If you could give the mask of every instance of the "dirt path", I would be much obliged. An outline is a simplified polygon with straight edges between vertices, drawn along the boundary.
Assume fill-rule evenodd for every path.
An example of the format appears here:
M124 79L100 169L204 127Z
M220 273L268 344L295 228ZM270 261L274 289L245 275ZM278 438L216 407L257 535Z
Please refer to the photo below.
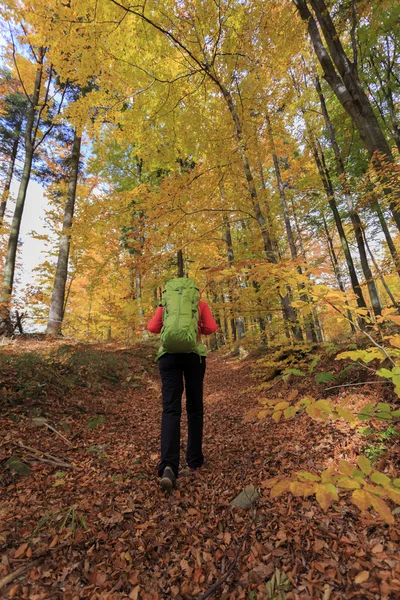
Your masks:
M272 501L262 483L275 475L326 467L339 458L351 460L357 450L357 437L345 426L322 425L303 416L280 424L246 416L257 404L256 381L251 378L252 361L211 357L208 361L205 391L205 445L206 465L197 475L181 475L178 490L168 497L160 493L155 472L158 459L161 404L157 373L144 373L139 388L96 398L91 404L81 399L91 418L95 412L105 412L105 421L92 430L84 426L71 448L49 432L33 430L30 421L13 422L9 415L0 420L5 435L2 449L17 441L70 460L74 468L67 471L39 461L33 468L31 476L1 487L0 540L4 554L0 569L0 579L24 565L27 572L0 591L0 597L36 600L59 599L67 600L136 598L145 600L198 598L226 572L240 547L240 556L230 578L216 591L214 598L255 600L267 598L266 583L277 569L286 573L291 583L284 599L394 599L400 597L399 536L397 530L374 520L372 515L363 516L343 500L325 514L314 500L285 495ZM231 509L230 502L244 487L251 484L262 491L255 510ZM71 513L62 527L69 508L74 507L75 531L71 532ZM184 469L186 426L183 419L182 457ZM54 514L30 537L44 515ZM368 579L357 584L357 574L368 572ZM71 418L71 426L79 430L76 413ZM276 395L287 393L287 388L273 388Z

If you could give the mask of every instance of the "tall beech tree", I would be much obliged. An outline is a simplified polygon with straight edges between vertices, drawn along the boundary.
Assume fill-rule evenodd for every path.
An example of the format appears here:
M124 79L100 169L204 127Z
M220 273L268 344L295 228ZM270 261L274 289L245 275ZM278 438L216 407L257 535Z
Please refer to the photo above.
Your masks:
M400 232L400 210L397 205L400 197L400 191L387 173L394 165L393 154L368 97L363 87L358 74L355 60L351 61L346 52L339 33L333 21L329 9L324 0L293 0L302 19L306 22L308 31L317 57L323 70L323 76L348 114L349 114L358 130L366 148L381 178L396 225ZM320 32L321 28L327 47L324 45Z
M19 80L12 76L11 72L6 69L1 74L3 80L1 106L2 113L0 117L0 151L2 155L4 164L5 179L0 201L0 227L1 227L6 209L10 191L11 184L15 171L17 156L22 144L22 128L27 115L28 103L27 99L23 92L21 84Z
M75 129L70 162L70 170L62 229L60 237L55 278L54 283L50 306L48 321L46 332L51 335L59 335L62 330L62 324L65 307L65 292L68 274L68 265L70 249L70 242L71 230L74 212L81 151L81 135Z

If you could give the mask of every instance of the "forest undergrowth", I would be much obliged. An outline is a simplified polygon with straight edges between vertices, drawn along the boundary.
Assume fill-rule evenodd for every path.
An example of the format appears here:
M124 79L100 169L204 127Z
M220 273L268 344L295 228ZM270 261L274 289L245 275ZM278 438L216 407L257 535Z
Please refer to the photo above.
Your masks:
M160 386L151 343L124 348L111 344L83 345L29 340L1 348L0 385L0 550L0 597L39 600L117 599L146 600L205 598L260 600L324 599L394 599L400 597L400 581L398 511L391 502L394 525L387 522L373 509L360 511L345 492L324 508L314 495L272 494L271 483L298 472L319 475L346 462L357 466L358 456L365 456L374 470L396 478L400 472L400 457L395 422L367 421L353 426L342 419L313 420L304 412L276 421L269 415L260 415L260 401L287 402L291 405L305 397L328 400L359 410L366 404L382 402L397 406L391 384L358 363L334 360L339 348L284 350L239 358L222 350L208 355L205 391L205 465L196 475L185 469L185 417L182 429L182 470L177 491L167 497L159 491L156 473L161 413ZM242 509L230 505L237 495L250 486L256 491L250 508Z

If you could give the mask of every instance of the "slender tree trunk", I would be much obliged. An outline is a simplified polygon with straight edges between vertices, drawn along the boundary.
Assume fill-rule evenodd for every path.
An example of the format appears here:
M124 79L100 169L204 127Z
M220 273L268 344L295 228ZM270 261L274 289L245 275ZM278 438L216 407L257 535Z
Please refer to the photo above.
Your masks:
M391 255L397 272L400 278L400 256L395 245L386 221L386 220L379 202L376 197L373 206L376 212L383 232Z
M376 261L371 249L369 245L366 237L364 227L362 230L362 234L364 237L365 245L370 256L375 269L389 298L394 306L399 309L399 306L386 282L384 277Z
M36 71L33 94L30 100L25 133L25 158L23 170L12 221L2 282L0 292L0 335L12 335L13 331L10 319L10 301L12 296L18 243L19 234L26 196L28 186L30 178L34 151L35 135L34 125L37 105L38 105L43 73L43 62L38 67Z
M315 78L315 87L319 97L321 108L327 131L335 157L336 167L337 173L342 184L348 205L352 203L347 196L349 195L345 169L336 137L336 134L327 109L325 98L323 94L321 84L317 75ZM398 272L400 276L400 257L395 247L392 239L384 216L381 209L378 201L376 200L374 208L375 207L380 223Z
M362 268L367 285L373 310L376 316L381 314L382 308L377 288L369 265L364 241L363 230L361 222L357 212L356 213L352 207L352 201L349 195L346 195L350 216L352 222L358 248Z
M320 100L321 107L331 146L334 152L336 168L336 172L341 184L346 201L354 231L360 257L361 265L368 288L372 306L375 315L380 315L382 310L377 288L369 265L364 240L361 221L359 216L355 209L352 197L350 193L344 165L336 136L336 133L329 115L318 77L315 77L315 84Z
M328 250L332 265L338 284L340 290L345 296L346 292L345 287L342 278L338 261L336 253L334 247L332 238L330 234L328 226L325 218L322 214L323 223L326 236L328 244ZM351 329L354 334L356 330L354 325L353 317L349 307L347 313L348 318L351 328Z
M371 158L385 190L396 226L400 231L400 211L396 204L399 198L399 189L395 188L384 173L388 166L393 164L393 156L368 97L362 87L355 66L347 57L324 0L309 0L322 31L329 51L325 48L315 19L308 6L307 0L293 0L301 17L307 24L308 30L315 52L324 72L324 78L330 86L343 107L352 119Z
M71 230L75 204L81 147L81 138L75 129L71 158L70 170L66 202L64 212L63 227L59 244L59 250L54 284L51 301L46 333L50 335L61 335L64 310L65 291L68 274L68 267L70 246Z
M11 154L9 163L4 187L0 203L0 227L2 226L5 212L10 190L14 169L20 138L19 140L19 136L20 132L17 132L18 134L14 141Z
M184 264L183 253L181 249L177 251L177 277L179 278L183 278L184 276Z
M359 282L357 274L354 265L350 250L336 202L332 183L327 169L325 165L323 154L321 158L315 145L312 143L312 151L325 191L334 219L338 232L344 254L348 268L352 287L356 297L358 307L363 309L367 308ZM359 319L360 326L365 326L365 322L364 319Z
M277 265L277 260L273 248L272 242L259 202L256 188L250 165L246 151L246 145L243 136L240 120L230 92L223 86L219 82L219 87L223 95L234 122L241 160L249 191L255 216L260 228L267 260L267 261ZM303 338L301 329L297 324L297 317L296 312L292 306L288 293L284 296L281 296L281 302L284 318L290 322L293 334L296 340L301 341Z
M280 169L278 157L276 151L272 128L268 112L266 110L265 115L267 129L274 166L275 174L280 197L282 211L292 260L296 262L298 256L292 228L289 216L285 191ZM317 342L317 335L310 323L306 323L306 338L310 341ZM304 284L299 284L301 301L308 303L310 302L305 292L305 288ZM302 274L302 269L298 264L297 270L300 275Z

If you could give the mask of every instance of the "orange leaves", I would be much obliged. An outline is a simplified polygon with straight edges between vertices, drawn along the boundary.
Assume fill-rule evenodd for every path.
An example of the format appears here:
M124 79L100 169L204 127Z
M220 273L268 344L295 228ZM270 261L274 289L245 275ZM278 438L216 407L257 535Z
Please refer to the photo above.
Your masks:
M355 468L352 464L344 460L339 461L339 471L345 475L350 476L352 476L354 472Z
M365 511L366 510L370 507L371 503L371 494L368 492L364 490L360 489L361 490L354 490L353 494L352 495L352 501L361 511Z
M389 506L380 498L372 494L371 495L371 503L373 507L379 515L386 523L390 524L394 524L395 520Z
M361 470L365 475L369 475L372 471L372 467L369 460L364 456L359 456L357 460L359 466Z
M364 571L359 572L354 579L354 583L359 584L360 584L368 580L370 575L368 571L364 570Z
M322 484L316 484L316 498L323 510L327 510L331 504L333 500L338 500L338 494L336 489L334 485L329 483Z
M27 550L28 548L28 543L23 543L16 551L14 555L14 558L22 558Z
M390 524L394 524L394 517L389 506L383 498L387 498L400 505L400 491L395 484L398 480L392 480L386 475L377 471L373 471L370 462L366 457L359 456L358 463L362 471L358 471L352 464L344 460L340 461L338 472L332 466L318 475L304 471L300 471L295 474L296 479L290 478L275 478L265 481L262 487L271 489L270 498L277 498L285 493L289 492L297 497L307 497L315 495L317 501L323 510L327 511L333 502L339 500L339 491L352 491L351 498L352 503L363 512L372 506L376 511L381 519ZM378 485L373 485L365 479L370 474L370 480Z
M278 481L271 490L270 494L271 498L275 498L280 496L284 493L290 490L290 484L291 484L290 480L283 479L285 480Z

